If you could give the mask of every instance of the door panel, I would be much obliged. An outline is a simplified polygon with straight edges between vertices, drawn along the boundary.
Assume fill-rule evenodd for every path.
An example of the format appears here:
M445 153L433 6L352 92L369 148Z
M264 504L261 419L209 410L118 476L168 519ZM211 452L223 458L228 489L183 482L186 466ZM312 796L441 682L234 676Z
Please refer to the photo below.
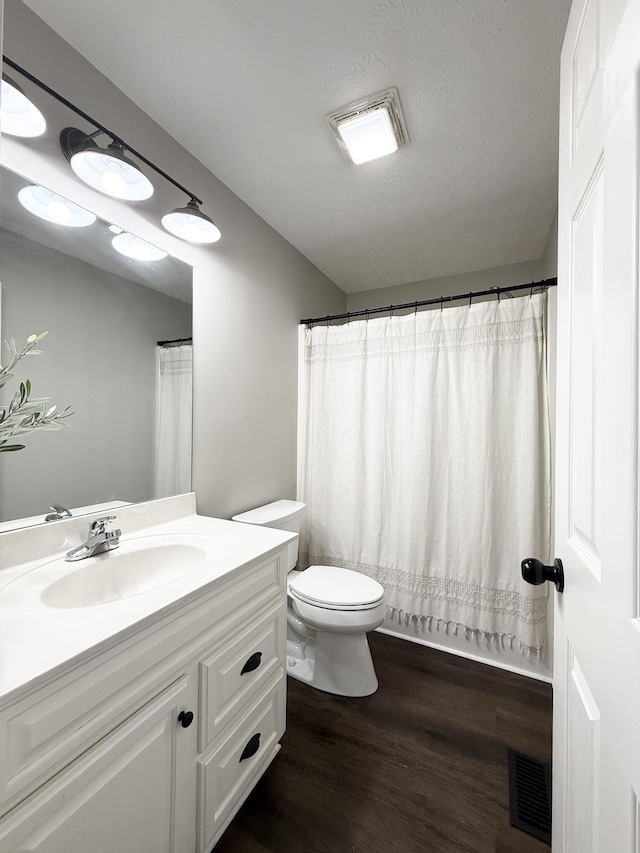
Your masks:
M637 628L638 604L638 240L640 0L574 0L562 54L560 120L556 515L556 555L563 560L566 578L565 592L555 599L553 853L639 853L637 793L640 789L640 632Z
M598 811L595 793L600 787L599 749L600 711L582 670L570 647L567 656L570 664L567 710L567 762L569 770L567 777L567 802L569 819L567 823L567 853L596 853L597 849L595 845L598 834Z
M570 481L568 535L569 541L598 582L601 574L601 558L598 545L601 516L599 504L602 468L600 450L597 439L599 415L601 410L600 351L602 313L603 177L603 163L599 161L596 171L572 221L571 245L572 261L571 300L574 307L571 316L571 366L573 370L571 385L570 418L571 440L569 450Z

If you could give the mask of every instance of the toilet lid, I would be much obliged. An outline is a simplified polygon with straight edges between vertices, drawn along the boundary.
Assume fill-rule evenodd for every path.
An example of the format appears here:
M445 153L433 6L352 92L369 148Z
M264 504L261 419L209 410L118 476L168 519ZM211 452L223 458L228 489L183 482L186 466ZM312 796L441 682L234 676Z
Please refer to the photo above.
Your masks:
M362 609L375 606L383 600L384 588L375 580L367 576L351 570L329 566L311 566L289 581L289 591L295 597L310 604L332 609Z

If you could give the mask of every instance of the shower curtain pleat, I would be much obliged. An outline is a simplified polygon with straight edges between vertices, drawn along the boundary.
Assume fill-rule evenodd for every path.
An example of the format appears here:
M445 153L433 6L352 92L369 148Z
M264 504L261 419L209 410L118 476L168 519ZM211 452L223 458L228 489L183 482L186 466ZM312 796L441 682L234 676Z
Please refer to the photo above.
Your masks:
M528 586L520 577L520 561L530 555L549 558L551 488L544 320L547 294L536 295L333 326L302 327L300 342L298 497L309 506L301 537L301 564L338 565L366 573L385 585L390 618L447 631L474 632L489 640L516 647L526 654L539 654L545 642L546 588Z

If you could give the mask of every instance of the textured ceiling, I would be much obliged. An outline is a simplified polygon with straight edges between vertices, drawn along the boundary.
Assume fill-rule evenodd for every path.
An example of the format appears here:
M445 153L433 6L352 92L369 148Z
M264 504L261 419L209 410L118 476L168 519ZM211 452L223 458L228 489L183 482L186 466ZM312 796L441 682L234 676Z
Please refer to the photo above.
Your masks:
M77 0L28 0L26 4L347 293L536 259L541 255L556 205L559 54L571 0L252 0L83 0L80 16ZM398 89L411 141L394 155L358 167L347 164L324 121L325 115L354 100L394 85Z

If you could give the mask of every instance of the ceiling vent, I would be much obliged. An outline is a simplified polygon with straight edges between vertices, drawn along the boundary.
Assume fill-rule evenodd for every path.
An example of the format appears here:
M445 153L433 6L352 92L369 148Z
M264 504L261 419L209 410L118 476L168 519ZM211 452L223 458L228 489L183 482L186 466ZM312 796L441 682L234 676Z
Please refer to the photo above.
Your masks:
M394 152L409 140L401 108L397 90L393 88L351 104L327 116L326 119L340 147L348 162L358 165Z

